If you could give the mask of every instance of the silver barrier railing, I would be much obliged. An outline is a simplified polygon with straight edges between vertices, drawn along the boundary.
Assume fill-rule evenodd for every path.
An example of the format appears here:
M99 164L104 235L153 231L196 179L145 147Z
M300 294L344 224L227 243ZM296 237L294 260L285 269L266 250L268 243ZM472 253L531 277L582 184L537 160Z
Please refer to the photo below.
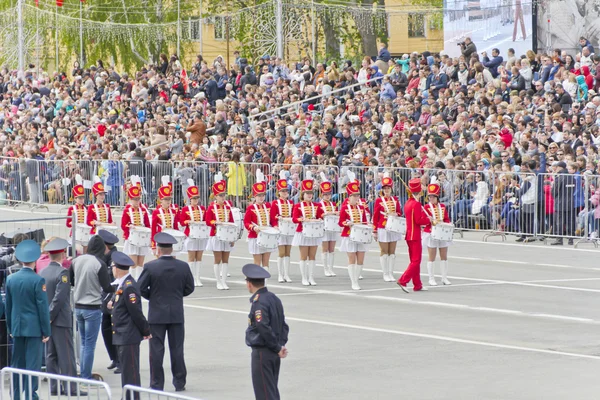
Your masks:
M125 385L123 388L123 400L129 400L133 399L138 400L144 398L150 400L170 399L175 400L200 400L202 399L167 392L130 385Z
M10 400L32 400L37 398L37 391L42 389L45 396L43 397L48 399L53 396L81 399L80 398L103 400L112 400L112 394L109 386L106 382L52 374L7 367L0 370L0 392L3 399L7 393ZM51 388L55 385L55 393ZM6 388L7 380L10 386Z

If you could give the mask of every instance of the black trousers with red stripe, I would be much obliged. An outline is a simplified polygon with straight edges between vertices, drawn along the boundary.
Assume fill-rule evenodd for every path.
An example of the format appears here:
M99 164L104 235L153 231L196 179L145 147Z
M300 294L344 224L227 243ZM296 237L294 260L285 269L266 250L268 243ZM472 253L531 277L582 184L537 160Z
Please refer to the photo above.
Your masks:
M139 357L140 353L140 344L118 345L116 346L121 370L121 377L122 387L128 385L141 386ZM135 400L139 400L139 393L135 393L133 397ZM131 397L128 392L127 395L123 397L127 400L131 400Z
M279 400L280 396L278 388L278 382L281 360L278 354L265 348L252 348L251 362L252 380L256 400Z

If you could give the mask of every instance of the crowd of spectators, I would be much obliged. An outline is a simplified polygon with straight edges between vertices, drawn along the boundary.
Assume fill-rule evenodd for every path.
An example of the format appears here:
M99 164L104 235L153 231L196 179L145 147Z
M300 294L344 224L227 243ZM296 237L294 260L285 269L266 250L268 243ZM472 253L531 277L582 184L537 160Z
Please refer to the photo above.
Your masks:
M478 53L475 42L465 39L460 57L450 57L444 53L415 52L394 58L383 44L376 59L365 57L359 62L331 60L315 63L306 58L297 63L266 55L252 63L236 52L229 67L222 56L210 61L199 55L192 65L183 65L176 56L161 55L158 64L146 66L133 74L123 73L101 61L84 68L75 63L72 71L50 74L31 64L25 73L0 69L0 144L3 158L0 170L0 201L69 202L67 188L76 173L90 181L99 176L109 190L106 202L121 206L128 175L142 175L149 197L165 174L172 176L183 194L188 177L208 188L212 175L219 169L230 178L229 195L245 196L253 171L246 163L330 166L339 170L364 166L363 189L375 188L385 168L395 167L397 178L409 179L411 174L424 174L424 184L433 177L443 184L443 200L451 206L453 222L467 227L482 226L522 234L518 240L533 240L532 234L551 234L575 237L586 231L594 238L598 232L600 187L597 182L600 136L600 61L589 41L581 37L579 50L516 54L514 50ZM402 198L405 194L401 183L395 189Z

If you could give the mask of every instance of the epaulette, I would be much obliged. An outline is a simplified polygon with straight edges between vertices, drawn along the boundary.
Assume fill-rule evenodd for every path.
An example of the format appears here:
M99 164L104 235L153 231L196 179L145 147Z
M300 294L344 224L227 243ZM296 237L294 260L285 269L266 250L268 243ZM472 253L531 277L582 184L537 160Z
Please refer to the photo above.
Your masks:
M253 302L257 302L259 298L260 295L261 294L257 293L254 298L253 301Z

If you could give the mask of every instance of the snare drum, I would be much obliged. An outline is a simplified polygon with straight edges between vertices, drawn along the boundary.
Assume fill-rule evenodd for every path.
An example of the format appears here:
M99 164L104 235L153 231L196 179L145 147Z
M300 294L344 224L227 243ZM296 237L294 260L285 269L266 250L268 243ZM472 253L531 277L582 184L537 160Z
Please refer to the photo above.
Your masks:
M341 232L342 230L338 223L339 219L339 215L325 215L324 218L325 231L330 232Z
M238 226L234 223L221 223L217 225L216 232L216 238L221 241L228 242L234 242L238 240Z
M237 239L241 238L243 233L244 228L243 225L243 216L241 210L238 208L231 208L232 215L234 222L238 229L238 232Z
M151 244L151 230L152 229L140 226L137 226L130 229L129 241L131 245L138 247L149 247Z
M314 220L312 221L304 221L303 226L302 235L307 238L322 238L324 235L324 222L321 220Z
M373 232L372 234L373 229L371 226L364 224L355 224L351 226L350 236L350 240L354 242L366 244L372 243L373 237Z
M189 237L192 239L207 239L211 236L210 235L211 228L203 222L190 222L189 226L190 228Z
M387 221L385 226L385 230L401 234L405 234L406 232L406 219L403 217L391 215L387 217Z
M436 225L432 227L431 237L436 240L445 241L451 242L453 239L453 235L454 225L450 223L445 223L441 222L436 224Z
M184 241L186 237L184 233L178 230L172 229L166 229L162 231L162 232L166 233L174 237L177 241L177 243L173 245L173 251L175 252L179 252L183 251L184 245Z
M297 227L297 224L293 223L292 219L290 218L280 218L278 223L278 227L281 235L286 236L291 236L295 235Z
M96 223L96 232L99 230L104 230L109 232L117 236L119 229L120 228L115 225L107 224L102 224L98 223L97 225Z
M87 245L92 236L91 233L91 227L85 224L77 224L76 229L76 242L85 245Z
M275 228L267 228L265 229L261 229L258 233L257 238L257 242L258 246L265 249L274 250L278 247L278 240L280 235L280 231Z

